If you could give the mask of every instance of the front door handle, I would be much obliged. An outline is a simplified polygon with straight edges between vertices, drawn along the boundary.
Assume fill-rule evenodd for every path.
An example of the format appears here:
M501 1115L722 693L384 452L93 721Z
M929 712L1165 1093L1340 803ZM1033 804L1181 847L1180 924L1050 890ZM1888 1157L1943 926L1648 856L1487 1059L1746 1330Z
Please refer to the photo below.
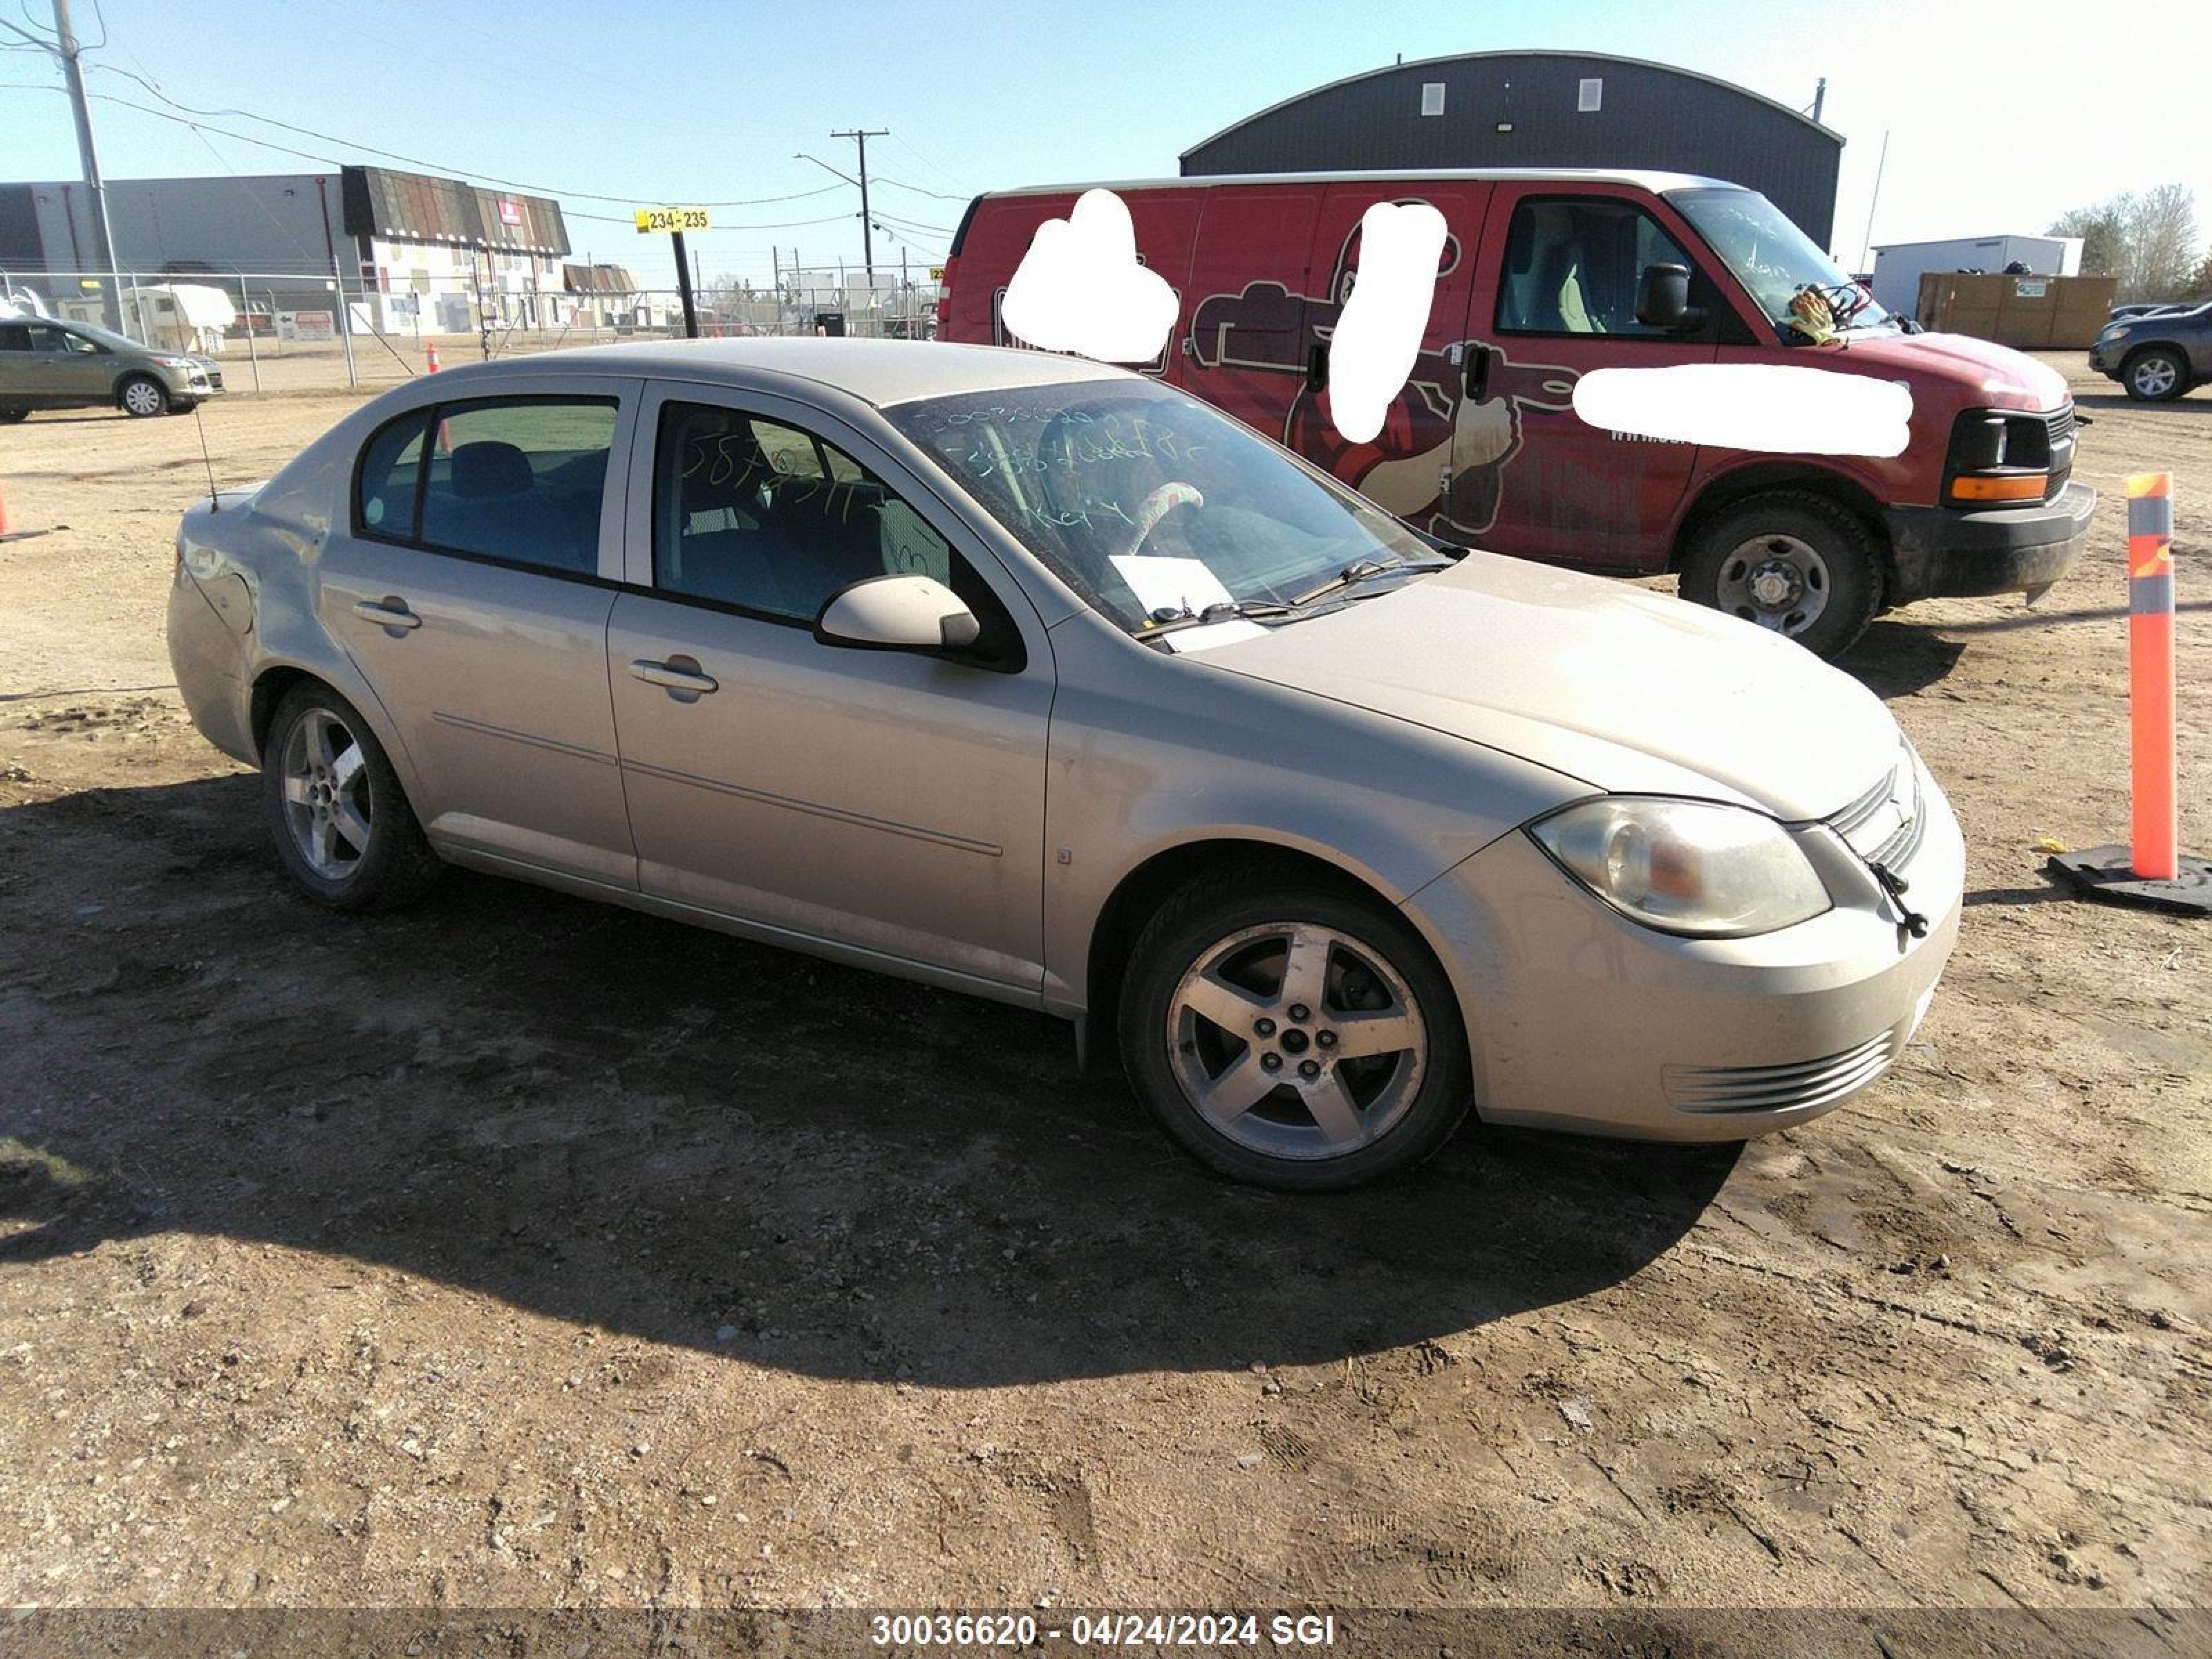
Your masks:
M1488 389L1491 351L1487 346L1471 343L1467 348L1464 361L1464 383L1466 396L1469 402L1480 403L1486 399Z
M719 682L701 671L696 660L681 655L665 660L636 659L629 664L629 672L636 679L677 692L686 692L696 695L712 693L719 690Z
M356 603L352 609L356 616L385 627L401 629L412 629L422 626L422 619L410 610L404 599L397 596L387 596L380 600L365 600Z

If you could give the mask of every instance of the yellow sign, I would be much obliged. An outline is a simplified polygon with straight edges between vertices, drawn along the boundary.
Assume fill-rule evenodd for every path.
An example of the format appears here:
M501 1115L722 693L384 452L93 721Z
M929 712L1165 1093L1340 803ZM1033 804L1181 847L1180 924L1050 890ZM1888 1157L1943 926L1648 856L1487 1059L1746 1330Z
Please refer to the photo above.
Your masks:
M665 234L708 230L710 227L708 210L698 207L665 207L635 210L634 215L636 230L641 234Z
M945 267L941 265L929 266L929 281L941 283L945 276Z

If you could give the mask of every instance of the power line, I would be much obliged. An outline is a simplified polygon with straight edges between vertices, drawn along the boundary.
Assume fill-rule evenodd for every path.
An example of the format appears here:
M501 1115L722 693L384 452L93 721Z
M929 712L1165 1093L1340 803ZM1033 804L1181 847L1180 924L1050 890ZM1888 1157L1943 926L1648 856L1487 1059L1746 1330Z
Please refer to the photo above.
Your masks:
M342 167L348 164L333 156L307 151L162 110L112 94L94 93L92 98L151 115L202 133L210 133L330 167ZM713 228L716 230L743 231L803 228L843 222L854 216L842 214L801 221L722 225ZM563 217L633 227L634 218L563 209ZM65 88L38 83L0 82L2 88L63 92ZM628 201L634 198L592 196L589 200ZM820 191L799 193L805 197L839 188L832 185ZM738 204L708 204L701 205L738 205ZM784 197L765 200L796 199Z
M377 147L236 107L210 109L191 106L171 96L154 80L114 64L103 64L92 66L135 82L174 109L193 116L235 117L459 179L477 179L507 188L549 196L611 203L627 203L635 198L582 191L567 191L463 169ZM709 207L737 207L770 204L820 195L836 188L831 185L783 196L703 202L696 204Z

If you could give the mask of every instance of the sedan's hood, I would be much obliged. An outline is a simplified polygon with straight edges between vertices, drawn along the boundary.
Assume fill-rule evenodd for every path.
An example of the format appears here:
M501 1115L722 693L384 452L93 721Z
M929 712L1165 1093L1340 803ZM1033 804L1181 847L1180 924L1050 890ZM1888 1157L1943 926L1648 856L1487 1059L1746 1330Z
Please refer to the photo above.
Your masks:
M1192 654L1192 661L1318 695L1466 738L1571 775L1607 792L1668 793L1739 800L1791 821L1829 816L1859 798L1895 763L1900 738L1892 717L1871 692L1793 642L1752 624L1643 589L1478 552L1452 568L1413 580L1401 589Z

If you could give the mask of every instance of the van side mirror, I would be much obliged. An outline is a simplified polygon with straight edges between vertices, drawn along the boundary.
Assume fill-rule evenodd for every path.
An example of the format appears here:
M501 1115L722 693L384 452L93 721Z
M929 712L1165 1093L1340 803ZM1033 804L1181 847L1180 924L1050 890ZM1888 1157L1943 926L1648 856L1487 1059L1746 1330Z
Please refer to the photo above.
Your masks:
M818 643L850 648L928 652L962 649L973 646L981 635L981 624L973 611L949 588L927 575L888 574L851 583L832 595L817 615L812 634Z
M1653 264L1643 268L1636 295L1635 314L1638 321L1644 326L1668 332L1682 331L1702 325L1705 311L1689 303L1690 270L1680 264Z

